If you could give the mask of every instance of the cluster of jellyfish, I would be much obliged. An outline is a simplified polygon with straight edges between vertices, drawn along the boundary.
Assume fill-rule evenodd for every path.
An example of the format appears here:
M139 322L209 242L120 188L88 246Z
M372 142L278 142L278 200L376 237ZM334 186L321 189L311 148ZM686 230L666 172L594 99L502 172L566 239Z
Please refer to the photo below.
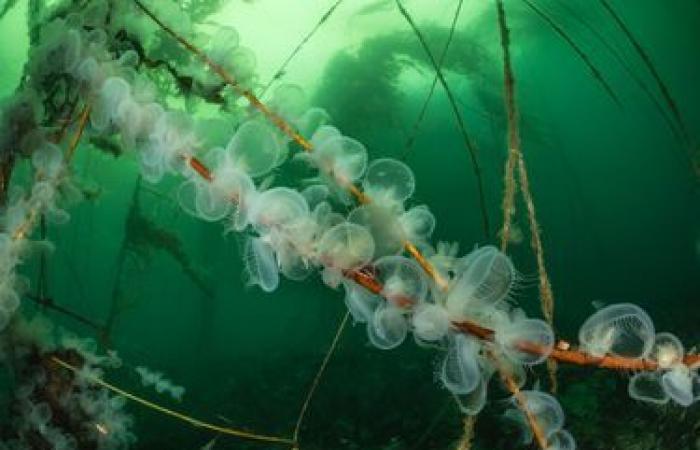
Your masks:
M225 221L227 229L247 234L244 256L250 282L268 293L278 288L281 276L298 281L319 272L325 285L345 291L345 302L355 322L366 326L368 340L378 349L392 349L402 344L410 334L416 342L445 349L439 372L441 382L458 400L464 414L476 415L485 405L489 381L495 372L507 371L521 388L526 380L526 368L545 362L555 345L554 331L545 321L529 317L511 301L519 277L509 257L493 246L483 246L458 257L455 246L430 243L436 220L426 205L410 205L416 182L408 165L389 157L370 161L365 146L332 126L325 111L308 105L301 89L292 85L279 86L269 104L271 110L304 136L309 136L312 150L298 153L294 158L317 172L302 190L270 185L269 175L289 158L290 138L269 123L264 115L250 114L234 131L226 145L204 150L194 122L187 114L170 111L156 100L155 89L136 69L140 60L134 51L126 51L117 59L109 49L109 35L101 28L82 27L82 15L55 20L41 33L47 44L43 51L55 57L50 69L71 76L80 87L82 96L91 106L89 133L120 136L125 148L137 151L143 177L154 183L170 172L185 177L176 196L185 211L207 221ZM580 348L594 356L611 355L657 361L658 371L635 374L629 383L632 398L663 404L671 400L685 407L700 399L700 380L696 369L683 364L684 347L669 333L655 334L650 318L636 306L623 304L599 310L581 327ZM549 450L572 450L576 445L564 426L563 411L554 397L539 391L523 391L507 416L525 425L525 442L532 441L529 420L534 420L546 436ZM18 213L2 215L8 234L0 239L0 252L8 252L7 243L30 213L33 201L41 211L56 211L52 196L62 178L63 162L59 148L46 144L36 151L33 161L42 176L29 198L11 204L31 203ZM218 63L250 81L255 59L239 47L234 30L224 29L225 38L204 48ZM453 325L466 320L494 331L492 340L481 340L463 333ZM380 283L381 292L372 293L347 274L365 271ZM418 248L434 272L428 277L424 266L403 254L407 244ZM198 154L211 171L206 179L191 164ZM211 86L210 72L197 74L203 86ZM351 193L361 185L362 200L356 207ZM517 409L524 402L531 418ZM148 381L158 383L157 376Z

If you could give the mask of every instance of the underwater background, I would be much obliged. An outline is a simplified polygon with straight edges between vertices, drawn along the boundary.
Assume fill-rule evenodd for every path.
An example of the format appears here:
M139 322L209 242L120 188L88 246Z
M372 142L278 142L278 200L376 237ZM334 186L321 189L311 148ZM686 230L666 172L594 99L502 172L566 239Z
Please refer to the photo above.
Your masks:
M700 343L700 176L688 163L700 150L700 1L617 0L616 9L646 49L678 106L691 139L683 139L664 117L671 114L645 64L598 1L536 1L575 41L601 71L620 103L612 99L565 40L522 1L507 1L524 152L543 236L546 260L555 295L556 335L574 342L581 322L595 310L592 303L635 302L654 318L657 330L674 331L689 348ZM46 233L57 249L47 258L28 261L21 271L58 304L108 329L108 333L52 310L43 310L56 322L83 336L94 336L118 351L128 367L147 365L163 371L188 390L182 402L173 404L197 417L219 418L236 426L284 436L293 429L300 406L345 311L341 293L327 289L316 275L300 283L284 281L273 295L246 286L239 236L184 214L175 200L176 176L152 186L141 182L135 157L108 155L86 142L79 147L73 168L87 199L71 208L68 226L49 226ZM437 218L436 238L459 243L462 250L497 241L506 150L501 51L494 5L488 1L465 0L442 66L481 161L490 225L488 238L484 236L471 164L445 91L437 84L419 126L415 125L436 76L420 43L392 1L345 0L331 13L278 78L302 86L314 104L326 109L339 129L366 144L371 158L387 156L404 159L417 176L416 202L428 204ZM436 352L409 343L385 352L368 345L364 326L346 328L313 400L301 435L302 449L448 449L462 436L462 418L449 393L434 380ZM561 367L559 397L567 414L567 424L582 449L700 449L700 412L697 404L688 410L649 407L627 398L627 374ZM282 63L336 1L328 0L229 0L207 21L234 26L257 57L261 86L273 79ZM27 2L17 1L0 21L0 97L13 94L28 53ZM131 404L140 449L195 449L204 446L213 436ZM438 56L449 38L456 0L408 0L403 2L423 32L431 51ZM527 281L518 300L531 315L539 312L535 264L523 205L518 205L515 221L524 236L509 252ZM500 418L504 406L491 401L477 422L474 449L512 449L513 432ZM203 105L183 105L198 115L212 143L225 141L227 126ZM306 171L293 163L277 169L275 184L298 183ZM272 446L219 437L212 448L259 449ZM120 386L139 390L139 381L126 370L110 375Z

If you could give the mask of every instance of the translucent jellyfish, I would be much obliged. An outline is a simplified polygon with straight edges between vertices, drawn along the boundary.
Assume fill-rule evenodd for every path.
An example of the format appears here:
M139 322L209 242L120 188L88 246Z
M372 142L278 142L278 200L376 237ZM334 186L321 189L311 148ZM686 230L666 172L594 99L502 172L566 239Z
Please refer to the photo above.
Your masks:
M690 406L694 401L693 384L692 373L687 366L680 364L676 364L673 368L662 375L661 382L663 389L671 399L681 406L686 407Z
M279 277L278 268L273 249L260 238L251 238L247 243L245 250L245 263L250 285L258 285L266 292L271 292L275 290L279 283Z
M496 248L492 246L486 246L475 250L458 262L455 266L455 276L447 298L447 307L452 317L463 317L493 306L507 297L516 279L516 271L510 259Z
M477 386L472 391L467 394L454 394L461 412L469 416L474 416L480 413L486 403L487 397L487 391L488 379L483 373L479 380Z
M235 28L227 26L221 26L212 37L207 50L208 57L213 61L219 64L225 64L227 60L230 56L230 52L236 48L240 42L240 38L239 34Z
M330 125L322 125L314 132L311 138L311 143L315 151L327 141L333 138L342 137L342 134L337 128Z
M345 186L359 179L365 171L367 164L367 151L363 144L356 140L345 136L333 136L322 139L320 143L309 156L319 170L324 174L332 179L341 186Z
M96 130L101 131L108 127L117 114L117 110L121 102L130 97L131 88L128 82L120 77L110 77L105 80L100 90L98 99L90 115L92 125Z
M355 224L343 222L327 230L323 235L317 247L318 258L323 265L338 270L346 270L362 266L370 262L374 251L374 242L371 235L365 228Z
M668 403L670 397L666 391L661 387L661 378L662 374L659 372L641 372L634 375L630 380L628 386L628 392L631 398L640 401L663 405Z
M324 185L320 184L315 184L305 188L301 193L304 197L309 205L310 209L315 209L316 207L327 199L330 193L328 187Z
M449 347L441 366L440 377L443 384L448 390L455 394L468 394L474 391L478 386L481 381L482 374L479 367L478 360L479 347L475 339L459 334L454 337Z
M238 129L229 142L226 150L234 165L247 173L252 177L260 177L270 172L281 159L280 154L287 151L281 143L270 126L257 120L252 120L246 122Z
M345 303L355 322L362 323L366 323L371 321L376 309L383 301L381 297L354 283L346 280L343 284L345 289Z
M270 104L271 108L280 116L287 121L291 122L301 117L308 108L308 103L306 95L303 89L296 84L284 83L277 87L274 92L272 100Z
M562 429L555 432L550 435L546 437L548 445L546 450L576 450L576 444L574 439L570 432Z
M244 84L250 81L250 79L254 77L257 64L257 59L253 51L246 47L238 47L229 55L230 61L228 66L235 79L239 82Z
M602 357L608 353L616 356L631 358L644 358L651 352L654 342L655 332L653 323L645 311L633 304L624 303L610 305L599 310L587 319L581 327L579 333L579 342L583 350L594 356Z
M549 394L543 392L531 390L525 390L520 392L526 408L537 423L544 436L551 436L561 430L564 424L565 415L562 409L556 398ZM512 396L511 401L515 408L507 411L506 417L514 420L520 426L523 437L523 442L527 444L531 442L533 438L532 432L527 419L520 407L520 401Z
M428 284L422 269L414 260L401 256L385 256L375 261L374 267L377 272L377 278L383 285L382 295L389 301L396 306L403 308L409 308L424 301L427 295L428 289Z
M354 209L348 216L349 221L366 227L372 235L376 244L375 253L376 258L388 255L395 255L401 252L404 241L400 223L396 214L390 209L375 203L371 203Z
M415 243L421 243L426 242L435 229L436 221L434 216L430 211L426 205L420 205L410 209L399 217L399 221L403 235L403 239Z
M538 364L546 360L553 348L555 341L554 334L551 327L545 321L537 319L527 319L523 320L517 320L505 325L498 327L495 334L495 340L507 357L518 363L528 365L533 365ZM529 349L533 351L526 351Z
M249 205L249 215L250 221L259 232L263 234L272 229L291 225L295 221L305 216L308 216L310 212L305 199L300 193L292 189L281 187L276 187L262 193L255 197L253 204Z
M411 197L415 189L415 179L412 171L407 165L400 161L388 158L381 158L373 161L369 164L365 177L362 184L364 190L376 203L394 203L403 204L404 201Z
M661 369L668 369L682 361L685 352L683 345L677 337L671 333L663 332L656 335L654 344L651 351L649 358L657 362Z
M444 338L448 333L450 326L449 318L446 310L441 306L430 303L424 303L417 306L413 312L412 319L412 327L414 335L420 340L429 342L438 341Z
M305 137L312 136L321 127L330 122L330 115L322 108L313 107L308 109L299 117L294 122L300 134Z
M405 340L408 330L408 323L404 314L403 310L387 303L381 303L375 311L370 322L368 322L367 327L368 336L371 343L377 348L386 350L394 348L398 346Z

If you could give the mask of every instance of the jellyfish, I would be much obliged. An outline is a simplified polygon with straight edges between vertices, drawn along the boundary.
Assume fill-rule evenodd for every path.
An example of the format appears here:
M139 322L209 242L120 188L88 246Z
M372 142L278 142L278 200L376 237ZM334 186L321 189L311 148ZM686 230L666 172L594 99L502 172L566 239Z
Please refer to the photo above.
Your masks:
M457 318L467 317L488 308L492 307L502 300L506 299L516 280L516 271L510 259L496 248L492 246L485 246L473 251L456 263L454 268L455 276L447 296L446 305L451 316Z
M587 319L579 330L579 342L583 350L594 356L601 357L609 353L615 356L630 358L646 358L653 348L655 332L653 322L646 312L636 305L628 303L612 304L599 310Z
M310 214L309 208L307 202L301 194L295 190L283 187L276 187L261 193L253 198L248 210L249 220L260 234L264 234L275 231L279 231L291 225L297 220Z
M377 279L383 284L382 294L387 300L396 306L402 308L410 308L421 302L425 301L428 291L428 283L422 269L414 260L401 256L385 256L375 261L374 267L377 272Z
M513 408L506 411L506 417L516 422L519 426L521 430L524 444L529 444L533 439L533 434L529 422L522 409L527 410L532 419L537 423L539 429L545 437L552 436L556 433L562 430L565 418L563 410L556 398L547 393L531 390L523 390L518 394L519 398L512 396L511 401ZM563 447L564 450L569 447ZM521 401L525 404L521 405Z
M663 333L658 333L655 338L654 344L650 353L649 358L657 362L657 363L661 369L668 369L677 364L681 363L685 352L683 345L677 337L670 333L665 332Z
M686 407L690 406L695 400L693 389L693 374L688 367L681 363L677 363L668 371L661 376L661 384L663 389L674 402L681 406Z
M543 320L535 319L526 319L522 320L517 320L496 328L495 341L508 358L515 362L526 365L536 365L546 360L553 348L555 341L554 334L550 325Z
M308 108L308 102L305 93L301 87L295 84L285 83L278 86L274 91L272 100L269 105L281 118L288 122L294 122L304 114Z
M355 322L358 323L367 323L371 321L375 311L383 301L381 297L373 293L351 281L346 280L342 282L345 289L345 303Z
M250 120L240 126L229 142L226 148L226 153L235 167L247 173L254 178L264 176L285 159L286 149L281 143L271 127L265 123L255 120Z
M249 277L248 281L249 285L258 285L266 292L272 292L277 288L279 281L278 267L275 258L274 252L272 248L260 238L252 238L247 241L244 255L246 270Z
M670 398L667 392L661 387L661 373L657 371L651 372L641 372L634 375L630 380L628 386L628 392L631 398L641 401L662 405L667 404Z
M404 202L413 195L415 188L415 179L412 170L404 163L395 159L385 158L380 158L372 161L369 165L363 181L362 186L366 194L371 197L373 202L387 206L392 206L397 205L401 210Z
M400 345L406 338L408 331L408 323L402 309L387 303L381 303L376 309L367 325L367 329L369 340L375 347L385 350L392 349Z
M449 318L446 310L442 306L430 303L424 303L415 307L411 320L412 327L415 337L421 341L432 342L440 340L447 336L450 326Z
M458 333L454 338L450 344L447 352L441 366L440 377L443 384L451 393L464 395L473 392L479 385L482 375L479 367L478 358L479 347L477 342L472 338Z
M332 227L325 232L318 243L316 250L318 259L324 267L324 283L334 287L340 283L343 271L360 267L370 262L374 251L374 242L369 232L361 226L347 222L343 222Z
M576 444L574 439L570 432L566 430L562 429L555 432L546 437L548 446L547 446L546 450L576 450Z

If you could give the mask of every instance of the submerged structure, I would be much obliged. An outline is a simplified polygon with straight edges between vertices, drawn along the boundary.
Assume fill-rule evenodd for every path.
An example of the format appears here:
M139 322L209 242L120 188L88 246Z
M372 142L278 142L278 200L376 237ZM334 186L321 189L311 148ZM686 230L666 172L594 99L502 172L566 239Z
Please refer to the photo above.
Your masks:
M659 171L688 189L695 201L699 159L692 124L646 48L616 6L607 0L584 6L605 18L620 40L613 41L573 5L562 2L492 0L470 8L460 0L446 3L446 23L422 19L429 11L417 1L328 2L266 79L259 74L263 33L247 35L226 21L228 8L240 13L272 7L261 2L139 0L37 1L27 3L28 52L16 90L3 102L0 119L1 182L0 251L0 355L6 363L8 393L0 449L210 448L381 449L474 448L538 448L546 450L585 448L697 448L700 423L700 356L693 346L700 312L689 300L700 292L692 239L677 258L679 269L669 281L688 288L668 308L684 319L656 321L634 299L641 293L673 291L645 285L644 273L632 279L610 276L616 288L602 289L605 273L573 280L577 268L557 258L586 241L569 226L559 235L547 233L563 213L546 209L561 184L545 182L547 172L529 156L555 138L541 131L523 62L532 44L520 46L519 31L536 25L559 45L600 110L619 112L642 101L667 144ZM310 88L288 82L290 67L344 9L350 28L393 16L397 29L364 35L357 45L330 55L319 82ZM653 427L661 414L664 432L650 437L614 429L618 418L604 400L614 394L616 405L629 404L636 428ZM619 73L602 68L581 35L607 51ZM577 228L593 236L606 220L585 214ZM594 313L570 300L583 295L566 284L596 295ZM569 181L583 172L559 153ZM636 89L633 103L619 87L621 77ZM581 191L567 195L565 203L583 208ZM479 46L474 35L490 29L490 46ZM431 176L436 193L422 189L419 174ZM10 0L0 6L3 16L23 6ZM619 213L602 175L609 210ZM432 97L445 107L430 118ZM620 243L613 254L635 260ZM594 188L591 175L573 190ZM607 292L626 300L598 301ZM600 251L588 271L610 254ZM613 268L630 263L611 257ZM399 150L376 150L399 142Z

